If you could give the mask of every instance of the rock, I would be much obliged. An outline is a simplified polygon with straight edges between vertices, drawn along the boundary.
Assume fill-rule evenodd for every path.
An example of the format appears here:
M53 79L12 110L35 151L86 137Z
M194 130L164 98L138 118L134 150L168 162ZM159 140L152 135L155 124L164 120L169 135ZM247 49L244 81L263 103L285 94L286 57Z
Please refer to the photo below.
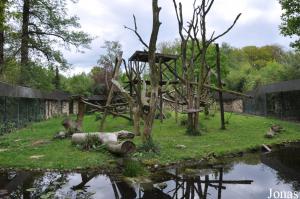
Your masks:
M272 125L271 128L275 133L280 133L283 129L284 128L279 125Z
M34 155L29 157L31 159L39 159L44 157L46 155Z
M275 133L272 129L271 127L270 129L265 135L265 137L270 139L274 137L275 135Z
M184 145L179 145L179 144L175 146L177 149L185 149L187 147Z
M57 133L54 137L56 139L65 139L67 136L68 135L64 132L61 131Z
M32 141L31 146L37 146L44 145L50 143L49 141L45 140L37 140L33 142Z
M5 152L9 150L10 149L0 149L0 153L3 152Z

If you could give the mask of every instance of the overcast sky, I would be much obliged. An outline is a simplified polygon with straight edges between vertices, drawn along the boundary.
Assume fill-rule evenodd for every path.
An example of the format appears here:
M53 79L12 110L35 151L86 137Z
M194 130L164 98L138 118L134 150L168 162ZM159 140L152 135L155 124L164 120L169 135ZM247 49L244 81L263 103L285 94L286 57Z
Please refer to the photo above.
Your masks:
M78 16L83 30L87 32L96 38L93 42L90 50L85 50L85 54L74 51L64 53L68 61L73 65L73 69L67 72L66 75L76 74L83 72L89 72L92 67L96 65L97 60L103 51L101 48L105 40L111 40L118 41L122 44L125 58L128 58L134 51L144 49L132 32L124 29L124 25L133 26L132 14L135 14L137 18L138 29L144 40L148 42L150 36L152 21L151 4L151 0L80 0L78 4L69 5L69 12ZM281 8L277 0L215 0L214 5L208 17L209 32L215 31L220 33L230 26L238 13L242 13L242 16L232 31L222 38L218 40L219 43L226 42L235 47L242 47L248 45L255 45L260 46L270 44L277 44L282 45L285 49L289 49L289 43L291 40L280 35L278 27L280 23ZM159 0L159 4L162 8L160 19L162 23L159 34L159 42L164 41L172 41L178 37L178 30L175 12L173 6L172 0ZM183 12L187 22L192 11L192 6L193 0L181 0L183 3Z

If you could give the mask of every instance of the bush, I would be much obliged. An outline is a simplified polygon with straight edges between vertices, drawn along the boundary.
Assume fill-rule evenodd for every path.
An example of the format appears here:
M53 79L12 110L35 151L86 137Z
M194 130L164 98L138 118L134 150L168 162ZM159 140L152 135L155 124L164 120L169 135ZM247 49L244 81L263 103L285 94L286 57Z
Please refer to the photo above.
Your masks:
M187 117L181 117L180 120L180 126L187 126L188 122Z
M158 153L160 152L160 148L158 143L154 142L152 138L150 138L150 139L142 143L142 145L138 147L138 151L145 152L151 152Z
M0 135L3 135L7 133L11 133L17 130L17 126L16 123L12 122L8 122L5 124L0 124Z
M165 113L165 118L168 119L172 117L172 113L168 111L166 112Z
M145 175L146 171L145 169L140 162L136 160L128 159L129 160L125 160L124 165L123 175L127 177L135 177L143 175Z

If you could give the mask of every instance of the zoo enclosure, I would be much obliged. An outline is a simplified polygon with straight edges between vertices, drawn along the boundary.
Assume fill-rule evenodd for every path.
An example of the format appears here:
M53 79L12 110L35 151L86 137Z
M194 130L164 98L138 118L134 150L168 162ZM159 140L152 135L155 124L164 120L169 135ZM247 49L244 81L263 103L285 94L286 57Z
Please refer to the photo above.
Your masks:
M287 81L275 83L259 87L256 89L247 93L253 97L253 99L245 99L243 102L244 112L247 113L257 115L279 117L277 118L292 120L300 121L300 79L295 80Z
M2 134L14 130L14 129L23 127L27 124L33 122L44 120L55 116L72 113L76 111L76 103L70 100L70 95L64 92L56 91L49 93L45 92L35 89L7 84L0 81L0 134Z

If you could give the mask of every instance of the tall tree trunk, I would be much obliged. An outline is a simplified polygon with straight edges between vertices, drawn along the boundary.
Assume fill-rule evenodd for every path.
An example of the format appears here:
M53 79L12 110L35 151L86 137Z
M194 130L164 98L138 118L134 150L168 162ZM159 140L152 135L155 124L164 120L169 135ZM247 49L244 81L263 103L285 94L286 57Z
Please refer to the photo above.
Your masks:
M153 23L152 31L149 46L148 59L150 70L151 95L150 100L149 107L149 111L146 115L145 117L144 132L144 142L151 140L151 135L153 123L155 118L155 114L157 107L158 100L159 82L159 68L156 64L156 46L158 35L159 29L161 24L159 20L159 14L161 9L158 5L158 0L152 0Z
M57 66L56 65L55 74L55 78L54 83L55 89L59 90L60 88L60 83L59 70Z
M4 68L4 44L5 40L4 35L5 19L5 14L6 0L2 0L0 3L0 76L3 72Z
M78 101L78 112L76 121L77 125L78 128L82 130L82 126L84 117L85 109L85 105L82 101L81 96L80 99Z
M23 84L25 83L28 77L27 76L28 71L29 53L29 27L30 9L30 0L24 0L23 3L22 29L21 48L21 72L20 83Z

